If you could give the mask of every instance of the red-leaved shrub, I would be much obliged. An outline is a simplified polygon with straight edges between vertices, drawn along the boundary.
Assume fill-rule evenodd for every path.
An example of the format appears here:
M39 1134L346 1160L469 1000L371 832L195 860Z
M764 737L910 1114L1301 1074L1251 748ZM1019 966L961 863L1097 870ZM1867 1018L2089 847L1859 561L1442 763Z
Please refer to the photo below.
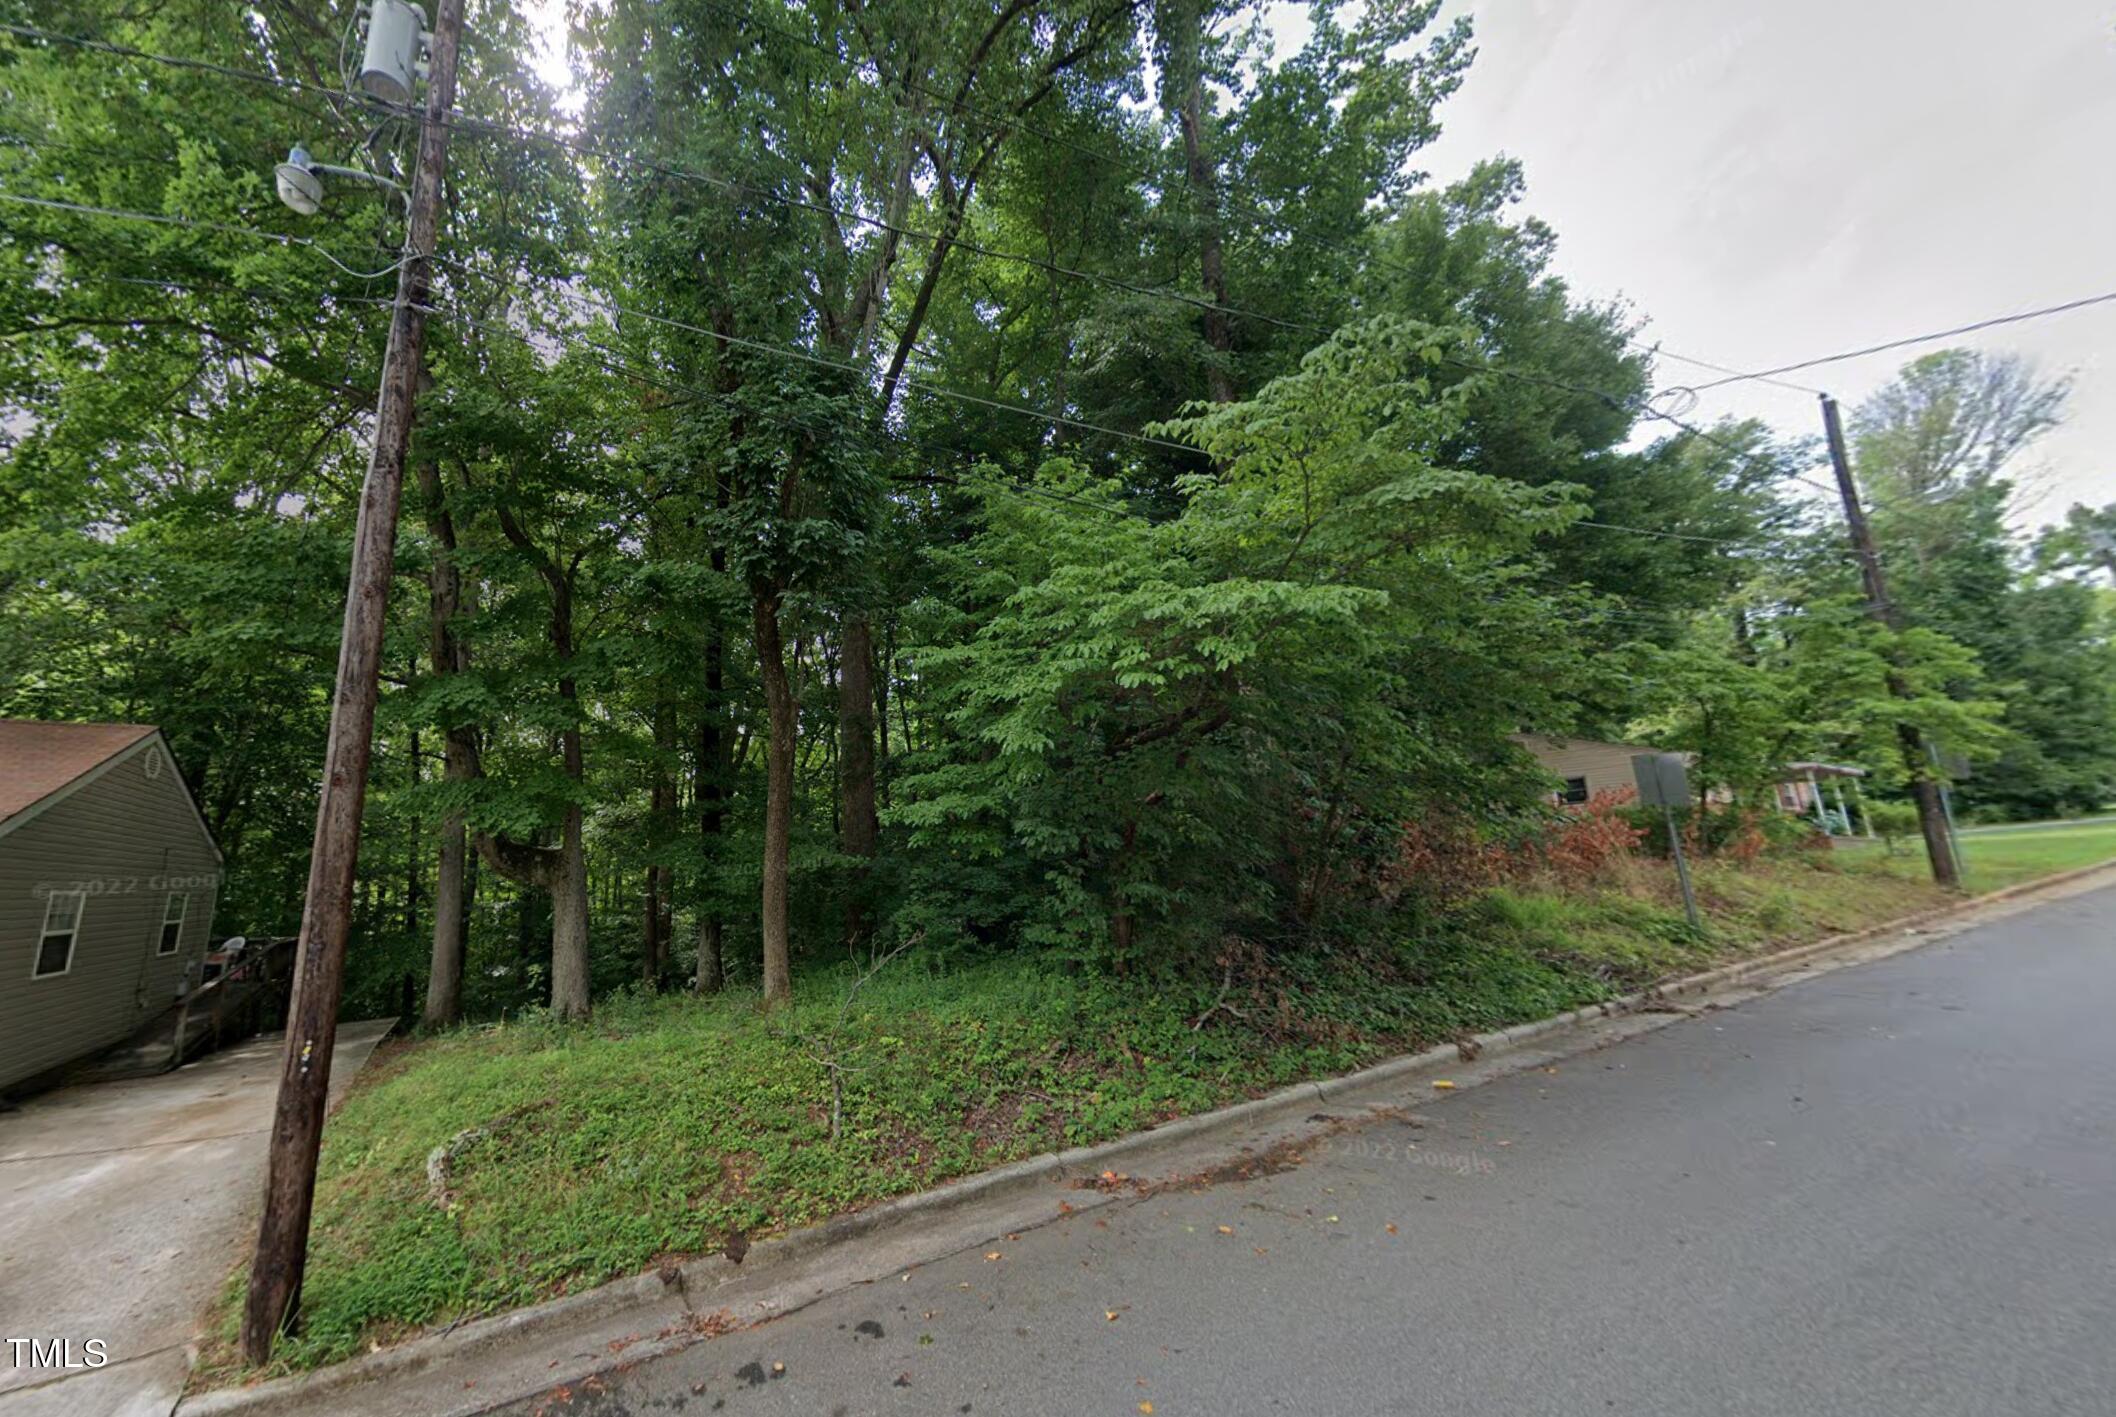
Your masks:
M1644 834L1622 810L1636 800L1636 791L1629 787L1599 792L1557 821L1539 844L1543 865L1567 881L1584 882L1603 876L1614 861L1631 856Z

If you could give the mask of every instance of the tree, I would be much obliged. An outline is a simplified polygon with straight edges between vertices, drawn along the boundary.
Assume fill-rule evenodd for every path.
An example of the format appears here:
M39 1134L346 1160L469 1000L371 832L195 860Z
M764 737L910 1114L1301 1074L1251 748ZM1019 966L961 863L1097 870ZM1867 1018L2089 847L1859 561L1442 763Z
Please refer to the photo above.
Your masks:
M1201 403L1160 430L1192 441L1224 474L1186 480L1182 515L1161 523L1123 512L1112 487L1059 460L1023 490L990 475L982 487L986 528L946 563L971 612L943 642L913 648L912 658L940 704L946 736L895 809L943 883L969 872L996 887L970 918L1017 919L1026 940L1140 968L1149 939L1167 949L1213 943L1226 931L1312 930L1394 850L1395 827L1421 800L1453 795L1518 713L1546 709L1546 688L1511 656L1549 606L1501 568L1575 514L1565 494L1438 466L1431 453L1461 413L1424 375L1455 334L1385 319L1345 332L1246 403Z
M1974 652L1997 697L2004 699L2010 736L2002 752L1961 789L1964 802L2024 818L2093 807L2116 781L2116 715L2111 714L2107 649L2089 597L2079 588L2036 584L2006 525L2021 457L2063 416L2067 381L2043 379L2020 358L1949 349L1917 360L1857 411L1853 423L1861 472L1869 487L1876 538L1889 562L1891 588L1911 624L1936 630Z

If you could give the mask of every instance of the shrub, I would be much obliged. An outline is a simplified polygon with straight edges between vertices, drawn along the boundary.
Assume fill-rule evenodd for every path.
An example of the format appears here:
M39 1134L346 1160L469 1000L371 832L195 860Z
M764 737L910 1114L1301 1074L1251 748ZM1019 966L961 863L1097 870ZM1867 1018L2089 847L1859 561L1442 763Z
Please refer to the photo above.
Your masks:
M1542 847L1544 863L1561 878L1574 882L1584 882L1604 875L1614 861L1630 857L1645 834L1633 818L1635 790L1627 788L1595 794L1583 807L1565 815Z
M1402 824L1396 856L1381 875L1381 895L1391 904L1408 894L1430 904L1449 905L1481 892L1507 878L1514 870L1513 854L1505 844L1488 838L1471 819L1461 814L1433 811Z
M1901 841L1916 835L1920 829L1917 811L1913 804L1898 802L1869 802L1865 814L1872 830L1882 837L1890 855L1897 854Z

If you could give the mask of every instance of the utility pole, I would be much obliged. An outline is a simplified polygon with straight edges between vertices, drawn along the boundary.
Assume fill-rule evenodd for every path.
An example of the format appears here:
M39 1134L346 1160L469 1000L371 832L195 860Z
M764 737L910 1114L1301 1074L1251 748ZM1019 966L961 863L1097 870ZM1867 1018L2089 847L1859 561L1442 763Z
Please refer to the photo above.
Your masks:
M1878 553L1854 483L1836 400L1823 394L1821 403L1828 448L1845 512L1852 545L1860 563L1870 616L1893 632L1902 628L1901 618L1887 591ZM1928 772L1927 751L1921 732L1913 725L1899 720L1896 729L1903 760L1909 775L1934 882L1948 889L1960 889L1960 876L1937 780ZM1902 699L1910 696L1901 675L1891 668L1886 679L1892 695Z
M393 573L394 539L423 351L431 259L435 247L465 0L441 0L430 43L430 74L411 196L407 236L379 393L374 441L358 514L324 771L275 1111L270 1137L266 1191L241 1328L242 1354L254 1365L268 1360L276 1334L291 1328L298 1318L319 1147L326 1106L370 758L386 607Z

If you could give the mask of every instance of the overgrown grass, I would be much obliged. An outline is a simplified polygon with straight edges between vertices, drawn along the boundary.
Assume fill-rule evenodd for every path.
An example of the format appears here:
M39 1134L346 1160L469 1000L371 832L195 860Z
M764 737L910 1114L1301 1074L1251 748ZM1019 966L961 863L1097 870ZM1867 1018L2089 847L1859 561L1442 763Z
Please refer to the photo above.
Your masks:
M1313 954L1246 969L1223 993L1223 978L1120 980L1055 972L1022 955L947 970L907 954L878 973L844 1006L853 967L813 968L798 979L796 1006L766 1016L753 995L605 999L590 1024L568 1028L540 1020L469 1029L408 1045L374 1066L330 1124L325 1138L301 1335L281 1346L275 1368L311 1368L429 1325L536 1301L724 1245L732 1234L767 1235L1064 1144L1087 1143L1470 1032L1546 1016L1769 942L1790 943L1904 913L1939 897L1880 861L1772 863L1745 871L1706 862L1698 882L1714 928L1709 942L1690 936L1664 867L1628 862L1620 880L1596 890L1498 889L1380 949ZM232 1280L201 1378L230 1379L238 1297ZM428 1156L439 1146L454 1151L442 1189L429 1181ZM842 1134L831 1140L832 1064L843 1082Z
M2116 821L1965 834L1960 839L1966 874L1965 886L1972 892L1987 892L2042 876L2116 859ZM1858 863L1878 862L1888 871L1909 878L1924 878L1928 870L1921 841L1913 840L1900 846L1893 857L1877 844L1858 843L1839 853Z

